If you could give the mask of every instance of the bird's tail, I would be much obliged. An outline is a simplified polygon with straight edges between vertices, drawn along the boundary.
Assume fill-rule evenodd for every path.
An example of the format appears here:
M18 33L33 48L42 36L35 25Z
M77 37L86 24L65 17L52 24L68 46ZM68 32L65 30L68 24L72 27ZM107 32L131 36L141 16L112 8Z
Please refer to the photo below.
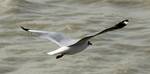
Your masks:
M49 55L55 55L59 53L57 52L56 51L56 50L46 53Z
M55 50L47 53L49 55L51 55L62 54L69 50L69 47L62 47L60 48Z

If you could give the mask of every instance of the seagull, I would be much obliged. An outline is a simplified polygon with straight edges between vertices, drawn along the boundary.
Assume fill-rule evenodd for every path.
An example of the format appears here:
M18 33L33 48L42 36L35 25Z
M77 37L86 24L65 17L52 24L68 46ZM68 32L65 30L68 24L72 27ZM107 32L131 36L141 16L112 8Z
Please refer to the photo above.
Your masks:
M89 40L94 37L107 32L112 31L123 28L124 27L128 24L129 20L127 19L124 20L109 28L103 30L99 32L92 35L87 36L82 38L78 40L76 40L66 36L66 35L63 34L58 32L51 32L36 30L29 29L22 26L20 26L22 29L28 32L34 33L35 35L41 38L46 39L51 41L59 46L59 48L50 52L46 53L49 55L57 55L56 58L57 59L58 59L64 56L65 55L72 55L80 52L87 48L89 46L93 44L89 41Z

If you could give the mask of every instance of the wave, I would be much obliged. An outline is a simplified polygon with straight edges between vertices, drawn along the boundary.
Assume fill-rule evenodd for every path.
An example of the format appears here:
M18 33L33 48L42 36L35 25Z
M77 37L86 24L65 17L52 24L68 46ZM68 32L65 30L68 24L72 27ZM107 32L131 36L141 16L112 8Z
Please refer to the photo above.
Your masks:
M114 4L118 3L121 4L119 3L123 4L127 4L130 3L137 4L142 3L140 4L150 3L150 1L148 0L64 0L64 2L75 3L89 4L92 3L113 3L111 4L116 3ZM62 0L58 0L56 1L58 2L62 2ZM50 1L50 2L55 1L57 0L51 0Z

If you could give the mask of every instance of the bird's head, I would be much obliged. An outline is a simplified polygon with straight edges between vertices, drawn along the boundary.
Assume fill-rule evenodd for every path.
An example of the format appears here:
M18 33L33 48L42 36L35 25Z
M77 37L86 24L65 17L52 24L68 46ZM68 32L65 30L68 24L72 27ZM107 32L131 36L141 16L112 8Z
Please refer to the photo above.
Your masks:
M89 41L88 40L88 45L92 45L93 44Z

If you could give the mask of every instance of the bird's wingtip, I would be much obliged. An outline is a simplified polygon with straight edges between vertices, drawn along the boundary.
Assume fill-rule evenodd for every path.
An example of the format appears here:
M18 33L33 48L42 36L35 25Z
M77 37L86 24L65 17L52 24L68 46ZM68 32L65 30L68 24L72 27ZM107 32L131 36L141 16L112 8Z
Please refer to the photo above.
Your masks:
M122 23L124 23L126 26L128 24L129 20L127 19L123 20Z
M26 31L28 31L30 30L22 26L20 26L20 28Z
M120 29L125 27L125 25L126 27L129 21L130 20L126 19L122 21L117 24L113 27L112 26L113 30L116 29Z
M129 22L129 19L128 19L123 20Z

